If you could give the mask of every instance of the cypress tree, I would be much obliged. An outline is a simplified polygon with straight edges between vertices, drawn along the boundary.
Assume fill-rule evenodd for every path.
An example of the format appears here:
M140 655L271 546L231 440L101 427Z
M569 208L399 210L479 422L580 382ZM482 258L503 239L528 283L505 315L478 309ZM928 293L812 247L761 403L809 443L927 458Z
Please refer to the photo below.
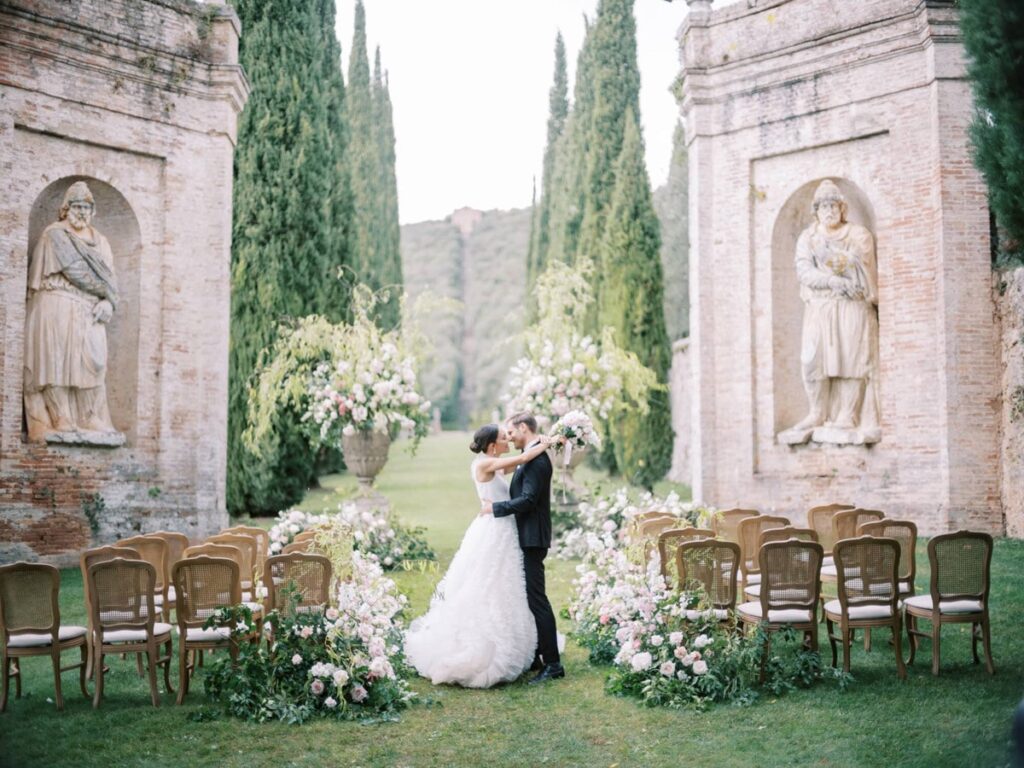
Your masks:
M654 200L662 235L661 257L664 280L666 328L670 339L679 339L689 335L689 277L688 198L689 189L687 149L685 142L685 132L681 123L677 123L673 139L673 148L667 184L654 193Z
M984 176L989 190L989 204L1001 229L1009 236L1011 242L1002 244L1002 259L1024 260L1024 168L1024 7L1019 0L972 0L959 3L962 35L969 57L969 71L977 112L971 131L976 165Z
M573 104L555 148L554 167L550 200L549 243L545 262L556 260L571 264L577 261L579 231L586 203L586 191L584 183L589 142L589 130L594 101L592 74L593 60L593 24L585 18L585 36L577 61Z
M588 137L583 188L586 194L579 238L579 252L592 258L599 250L615 184L616 163L622 152L626 115L631 111L635 119L640 114L639 105L640 76L637 61L635 20L633 16L633 0L600 0L592 37L592 54L593 105L587 130ZM601 286L604 278L598 269L595 309L598 314L604 298Z
M323 310L323 302L330 299L336 312L344 312L346 289L336 278L338 270L348 259L345 226L347 199L344 174L338 173L345 149L345 135L337 113L345 97L333 26L334 0L296 4L287 0L241 0L235 5L246 31L240 43L239 57L252 85L252 94L240 118L234 168L231 331L229 354L229 395L227 505L232 512L273 512L298 500L314 475L314 458L294 421L284 416L275 427L273 442L258 458L247 450L241 438L247 419L249 383L263 351L271 347L281 320Z
M615 185L609 199L609 211L599 250L603 299L598 315L598 326L613 328L618 343L626 350L635 353L643 364L654 371L660 383L666 383L670 361L670 348L665 326L659 224L653 205L651 190L645 166L642 138L633 109L626 112L622 148L614 168ZM615 419L610 428L615 464L632 482L649 487L664 476L670 467L673 438L667 389L652 392L648 414L628 413Z
M392 328L398 325L400 309L400 288L403 283L403 278L400 251L400 233L397 186L395 140L392 105L386 75L382 70L380 48L375 51L375 60L372 93L373 109L377 148L377 161L379 172L379 196L376 226L378 246L378 266L380 285L396 287L391 291L387 304L381 307L378 317L383 328Z
M546 266L550 237L551 212L554 183L556 150L569 113L566 55L563 37L560 32L556 35L555 50L555 61L553 81L549 94L549 112L546 143L542 172L542 187L540 205L536 215L535 227L532 227L528 265L528 295L531 295L536 279ZM533 195L536 206L536 188Z

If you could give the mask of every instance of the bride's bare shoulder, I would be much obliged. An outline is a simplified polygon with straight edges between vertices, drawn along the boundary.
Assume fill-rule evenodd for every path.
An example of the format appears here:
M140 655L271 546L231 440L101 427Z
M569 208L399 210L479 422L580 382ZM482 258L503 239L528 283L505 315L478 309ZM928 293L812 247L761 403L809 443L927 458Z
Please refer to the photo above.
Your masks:
M494 473L483 471L484 458L478 456L471 464L471 473L475 481L482 483L488 482L493 479Z

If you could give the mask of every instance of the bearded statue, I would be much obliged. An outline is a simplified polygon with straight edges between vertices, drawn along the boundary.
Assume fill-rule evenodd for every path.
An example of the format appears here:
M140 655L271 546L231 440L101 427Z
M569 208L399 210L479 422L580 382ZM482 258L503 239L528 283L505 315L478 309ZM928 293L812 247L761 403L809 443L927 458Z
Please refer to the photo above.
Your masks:
M125 438L113 428L108 409L105 384L108 357L106 328L119 302L111 249L107 239L91 225L96 209L92 193L83 181L72 184L65 193L57 222L50 224L43 232L30 258L25 335L24 399L29 441L40 442L121 445Z

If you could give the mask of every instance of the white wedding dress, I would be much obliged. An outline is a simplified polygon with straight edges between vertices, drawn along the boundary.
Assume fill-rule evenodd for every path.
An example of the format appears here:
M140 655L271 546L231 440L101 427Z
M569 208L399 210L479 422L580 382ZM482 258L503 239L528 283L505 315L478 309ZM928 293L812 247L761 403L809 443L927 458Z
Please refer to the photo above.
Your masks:
M437 587L428 612L413 622L406 634L405 653L408 660L419 673L435 684L455 684L472 688L484 688L516 679L532 664L536 649L536 625L527 603L522 555L514 516L497 518L488 515L476 517L470 525L445 575ZM501 501L510 499L508 482L499 473L488 483L476 482L476 459L470 470L481 500Z

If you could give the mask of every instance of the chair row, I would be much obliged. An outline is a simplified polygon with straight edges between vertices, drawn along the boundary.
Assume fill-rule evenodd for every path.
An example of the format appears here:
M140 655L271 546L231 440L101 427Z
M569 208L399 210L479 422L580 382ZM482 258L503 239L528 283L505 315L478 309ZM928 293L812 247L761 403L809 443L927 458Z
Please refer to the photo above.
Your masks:
M170 667L172 660L172 626L157 598L161 595L159 570L132 548L114 546L87 550L82 556L89 626L65 626L60 623L59 597L60 575L55 566L22 562L0 567L0 625L2 681L0 712L6 710L10 677L16 678L16 696L21 697L21 657L49 655L53 661L57 709L62 710L61 673L78 668L83 695L89 697L86 682L90 665L96 680L92 706L98 707L103 695L106 655L132 653L146 655L152 704L159 706L156 678L156 667L163 667L166 690L171 694ZM259 617L264 609L323 610L329 602L331 562L323 556L300 553L270 557L264 562L268 595L264 605L244 601L242 572L234 558L190 553L187 548L172 566L169 587L173 588L178 641L179 683L177 703L183 703L199 652L227 648L233 657L237 654L239 637L233 636L231 627L202 628L206 621L221 608L246 604ZM62 668L61 653L80 647L82 661ZM242 628L242 638L256 643L260 637L260 625Z
M941 626L952 623L972 624L972 654L978 663L978 644L982 644L988 673L995 673L990 647L989 586L992 540L988 534L966 531L937 536L929 541L928 552L931 569L929 594L916 596L907 593L900 564L904 543L893 537L877 535L882 529L837 541L833 552L837 598L821 602L824 547L810 536L765 540L757 552L759 580L755 595L745 590L743 602L737 603L737 583L743 561L739 544L705 537L681 543L675 553L679 589L684 592L698 587L707 597L708 607L720 621L762 626L769 634L789 625L804 633L806 646L818 650L819 606L825 618L835 666L837 662L837 645L842 646L844 670L849 671L853 631L887 626L893 632L898 674L903 679L906 674L902 652L902 626L906 624L912 664L921 636L932 639L932 673L939 674ZM930 631L922 631L917 623L922 620L930 622ZM688 611L689 619L698 619L703 611Z

